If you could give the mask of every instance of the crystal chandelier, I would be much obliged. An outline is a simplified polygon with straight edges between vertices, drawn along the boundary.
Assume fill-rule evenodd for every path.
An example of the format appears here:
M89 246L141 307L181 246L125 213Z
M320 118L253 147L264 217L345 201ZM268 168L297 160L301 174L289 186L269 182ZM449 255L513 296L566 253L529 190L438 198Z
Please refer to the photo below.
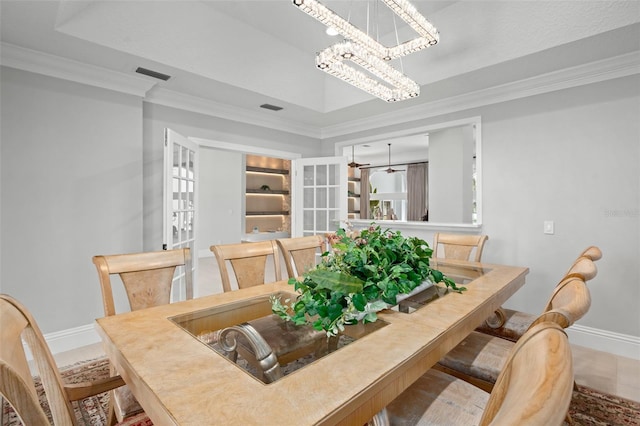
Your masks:
M373 95L390 102L407 99L418 96L420 89L419 85L383 60L372 54L360 45L349 41L345 41L334 45L320 52L315 59L317 67L330 74L340 78L357 87ZM362 72L344 63L346 59L360 66L389 85L386 85Z
M329 27L334 29L348 40L323 50L317 55L316 62L318 68L388 102L392 102L412 98L419 95L419 85L390 65L389 61L429 47L439 42L439 35L437 29L423 17L408 0L382 0L387 6L410 26L420 36L392 47L386 47L316 0L293 0L293 4L303 11ZM353 62L380 79L379 81L345 63L346 59Z

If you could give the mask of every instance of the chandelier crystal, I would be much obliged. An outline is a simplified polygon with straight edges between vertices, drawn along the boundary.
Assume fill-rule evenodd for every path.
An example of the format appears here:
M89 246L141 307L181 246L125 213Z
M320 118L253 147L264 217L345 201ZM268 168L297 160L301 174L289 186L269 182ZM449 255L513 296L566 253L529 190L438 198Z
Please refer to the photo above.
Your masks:
M340 78L365 91L388 102L393 102L416 97L421 93L419 85L383 60L372 54L360 45L349 41L345 41L334 45L320 52L316 57L316 64L318 68L330 74ZM380 79L379 81L356 69L346 64L345 61L350 61L358 65ZM381 83L386 82L388 86Z
M386 5L417 32L421 36L393 47L386 47L321 3L317 0L293 0L293 4L325 25L333 28L344 37L365 47L377 56L386 60L395 59L439 43L439 34L437 29L422 16L411 3L405 0L382 0Z
M345 42L336 44L317 54L316 63L318 68L386 101L391 102L412 98L419 95L419 85L399 71L389 65L388 61L422 50L439 42L439 34L436 28L422 16L408 0L382 0L389 8L412 28L420 36L406 42L390 47L385 46L316 0L293 0L293 4L328 27L332 28L347 39ZM346 59L355 63L379 79L379 81L345 63Z

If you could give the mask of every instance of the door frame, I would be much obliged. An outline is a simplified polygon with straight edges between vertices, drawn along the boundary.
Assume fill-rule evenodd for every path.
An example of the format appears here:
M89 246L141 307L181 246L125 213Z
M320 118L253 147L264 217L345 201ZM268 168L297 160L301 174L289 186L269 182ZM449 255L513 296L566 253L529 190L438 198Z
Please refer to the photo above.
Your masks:
M190 138L181 134L168 127L164 129L163 178L163 250L178 248L183 248L185 243L191 247L191 273L192 279L191 286L185 288L185 295L186 299L197 297L198 259L195 252L198 233L199 185L199 145ZM191 235L174 247L173 216L174 212L174 195L173 190L175 177L174 173L173 148L174 143L193 152L193 164L189 169L193 174L191 180L193 184L193 199L191 227ZM172 300L176 301L182 298L175 292L176 286L172 286ZM187 274L184 270L178 277L174 277L174 281L181 280ZM187 226L186 233L190 232Z
M188 138L198 144L200 148L210 148L224 151L237 152L237 153L279 158L293 161L302 158L302 154L292 152L242 144L226 142L215 140L193 137ZM293 207L295 200L295 195L292 187L291 194L291 204ZM213 253L207 253L207 256L213 256ZM292 178L292 186L294 184Z

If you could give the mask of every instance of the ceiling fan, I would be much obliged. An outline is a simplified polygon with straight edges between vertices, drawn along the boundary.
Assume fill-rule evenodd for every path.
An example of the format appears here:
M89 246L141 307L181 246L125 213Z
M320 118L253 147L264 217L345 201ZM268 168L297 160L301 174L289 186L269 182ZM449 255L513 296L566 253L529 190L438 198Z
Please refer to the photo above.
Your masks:
M388 173L394 173L400 171L405 171L403 170L395 169L391 168L391 143L388 143L388 152L389 150L388 159L388 167L385 171Z
M351 168L355 168L368 165L371 163L357 163L355 162L354 153L354 147L352 144L352 161L347 165Z

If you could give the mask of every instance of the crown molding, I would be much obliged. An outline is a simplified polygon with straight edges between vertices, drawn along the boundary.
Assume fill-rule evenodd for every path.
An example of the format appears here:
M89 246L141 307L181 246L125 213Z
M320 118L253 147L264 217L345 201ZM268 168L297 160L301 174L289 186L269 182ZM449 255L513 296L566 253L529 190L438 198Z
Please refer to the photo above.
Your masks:
M301 124L290 120L283 119L276 117L265 117L262 113L249 110L245 108L237 107L182 93L162 88L158 88L146 96L145 101L151 103L175 108L244 123L314 138L320 138L321 132L320 128Z
M0 46L0 64L5 66L138 96L148 102L271 129L319 139L344 136L360 132L409 122L470 109L528 97L632 75L640 73L640 51L634 52L557 71L514 82L418 105L388 113L370 116L363 119L349 121L338 125L322 127L302 124L291 120L265 116L258 112L176 92L157 86L155 81L146 78L119 72L2 42Z
M4 66L58 78L137 96L142 98L157 82L145 78L114 71L80 62L10 44L2 42L0 46L0 63Z
M541 75L526 79L460 95L422 104L412 107L348 122L339 125L324 127L321 135L322 139L343 136L359 132L423 119L441 115L528 97L632 75L640 73L640 52L636 51L631 53L610 58Z

